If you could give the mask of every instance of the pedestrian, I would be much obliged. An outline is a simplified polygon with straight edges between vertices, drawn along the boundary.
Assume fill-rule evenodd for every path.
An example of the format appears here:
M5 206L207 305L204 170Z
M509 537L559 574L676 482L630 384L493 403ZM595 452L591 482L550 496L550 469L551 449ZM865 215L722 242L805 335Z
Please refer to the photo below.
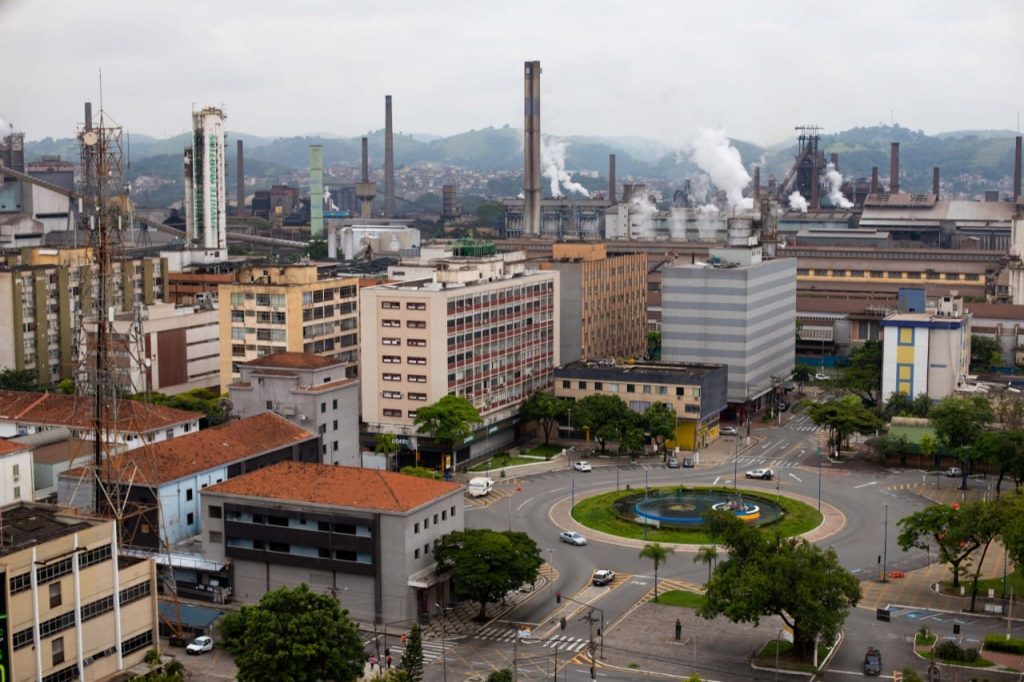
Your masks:
M389 653L386 658L386 666L388 670L390 670L392 666L392 657Z
M370 657L369 662L371 670L371 673L373 673L375 669L375 667L378 663L378 659L375 655Z

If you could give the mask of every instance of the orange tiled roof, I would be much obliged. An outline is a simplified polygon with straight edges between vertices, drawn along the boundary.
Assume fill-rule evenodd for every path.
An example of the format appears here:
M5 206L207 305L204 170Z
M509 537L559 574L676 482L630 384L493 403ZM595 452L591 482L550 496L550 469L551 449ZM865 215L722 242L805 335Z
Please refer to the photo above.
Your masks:
M403 512L412 510L461 488L459 484L417 477L393 472L311 463L287 461L254 471L210 487L205 491L250 497L258 497L335 506L391 512Z
M257 367L300 369L318 369L332 366L340 363L332 359L312 354L296 352L279 352L242 363L246 366Z
M91 396L71 396L58 393L41 393L0 390L0 419L52 426L62 426L72 428L92 428L94 423L93 400ZM118 402L117 419L112 421L112 430L134 433L145 433L200 419L203 414L132 400L125 399Z
M28 449L28 446L24 444L12 442L8 440L0 440L0 455L4 455Z
M270 411L229 423L142 447L110 458L105 478L110 481L126 482L134 477L149 485L158 485L255 455L309 439L315 436ZM81 468L66 472L60 475L75 477L83 473Z

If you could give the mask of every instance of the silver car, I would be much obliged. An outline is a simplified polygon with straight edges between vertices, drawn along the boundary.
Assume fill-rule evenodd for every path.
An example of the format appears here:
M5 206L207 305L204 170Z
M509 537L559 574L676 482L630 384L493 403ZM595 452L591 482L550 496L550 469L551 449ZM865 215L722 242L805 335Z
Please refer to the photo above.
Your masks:
M577 546L585 546L587 542L586 538L578 532L572 531L562 531L559 536L561 541L570 544Z

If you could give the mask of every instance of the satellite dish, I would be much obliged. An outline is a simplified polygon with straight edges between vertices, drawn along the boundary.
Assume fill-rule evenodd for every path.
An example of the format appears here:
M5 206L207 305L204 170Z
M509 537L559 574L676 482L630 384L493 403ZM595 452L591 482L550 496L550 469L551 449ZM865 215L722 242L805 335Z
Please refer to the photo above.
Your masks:
M96 132L91 130L85 132L82 137L83 143L87 146L93 146L97 144L98 140L98 136Z

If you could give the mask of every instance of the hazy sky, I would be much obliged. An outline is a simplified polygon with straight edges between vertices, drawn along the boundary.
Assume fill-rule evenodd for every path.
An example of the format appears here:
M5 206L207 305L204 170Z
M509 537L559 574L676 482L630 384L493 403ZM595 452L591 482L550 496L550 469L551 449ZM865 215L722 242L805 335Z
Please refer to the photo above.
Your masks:
M681 146L701 127L722 126L730 136L762 143L784 140L798 123L815 123L830 131L891 121L928 132L968 128L1015 128L1024 102L1024 3L1019 0L856 0L849 2L734 0L605 1L319 0L207 0L0 0L3 59L0 65L0 115L31 138L69 136L82 118L82 101L99 102L97 72L102 67L105 109L130 131L164 137L188 129L192 106L223 105L232 131L271 136L325 132L353 136L383 126L383 97L392 93L398 131L449 134L487 126L522 125L522 64L529 59L542 60L543 130L555 134L643 135Z

